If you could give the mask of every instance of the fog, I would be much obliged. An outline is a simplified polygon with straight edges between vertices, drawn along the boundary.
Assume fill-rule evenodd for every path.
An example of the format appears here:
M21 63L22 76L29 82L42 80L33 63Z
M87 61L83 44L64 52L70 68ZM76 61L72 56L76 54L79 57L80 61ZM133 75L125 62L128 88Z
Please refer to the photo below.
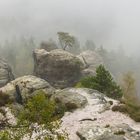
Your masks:
M133 54L139 51L140 43L139 37L140 35L140 15L139 17L140 12L139 7L140 3L139 0L116 0L118 1L112 0L11 0L0 0L0 36L1 40L10 39L14 37L25 36L32 36L39 40L47 39L52 37L56 39L56 33L59 31L66 31L78 37L82 41L88 39L92 39L98 45L103 44L107 48L117 48L121 44L129 54Z
M32 52L35 47L39 47L39 43L40 43L44 40L49 40L51 37L58 44L58 39L57 32L61 31L64 32L68 32L72 35L76 37L80 42L81 47L83 47L86 40L92 40L96 45L96 47L100 47L102 45L107 50L112 50L117 51L113 53L109 52L107 58L110 62L107 62L112 73L117 75L116 77L121 74L128 71L132 71L138 75L140 67L139 65L140 55L139 57L140 45L140 38L139 40L140 32L140 12L139 7L140 3L139 0L73 0L0 0L0 47L2 48L0 51L0 55L6 59L11 65L15 73L19 76L27 74L32 74L33 64L32 56ZM15 40L12 42L5 42L8 40ZM36 42L32 42L31 36ZM29 46L31 46L29 51ZM28 61L28 64L25 63Z

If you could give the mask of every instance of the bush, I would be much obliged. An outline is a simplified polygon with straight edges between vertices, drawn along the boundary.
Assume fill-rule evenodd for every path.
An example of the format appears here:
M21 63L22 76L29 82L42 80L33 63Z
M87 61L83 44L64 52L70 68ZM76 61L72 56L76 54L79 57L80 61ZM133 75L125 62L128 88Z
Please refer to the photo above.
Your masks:
M109 74L109 70L108 72L103 65L100 65L96 70L96 76L87 77L80 80L80 81L77 85L76 87L82 87L91 88L99 91L103 93L107 96L115 99L118 99L122 97L122 90L118 84L117 86L117 84L113 79L110 73Z
M52 101L50 101L43 91L38 91L38 93L29 99L25 105L24 104L24 109L22 109L19 113L17 117L18 118L18 122L17 126L11 127L10 127L7 129L0 131L0 140L21 140L23 137L28 136L31 138L31 137L37 130L39 133L40 134L36 136L39 137L36 139L41 139L41 137L42 137L47 140L51 140L55 138L53 137L57 137L57 140L65 140L65 139L67 136L68 135L64 132L63 134L59 134L56 130L59 128L60 124L60 118L64 115L65 109L57 105ZM50 134L47 133L50 132Z
M28 100L25 106L23 111L21 111L18 118L19 118L19 121L24 123L24 121L31 123L35 123L37 122L39 124L45 124L47 125L52 122L56 120L57 120L64 115L65 110L59 110L58 112L57 108L59 108L55 103L55 102L49 100L46 96L43 91L39 91L39 93L38 93L34 96Z

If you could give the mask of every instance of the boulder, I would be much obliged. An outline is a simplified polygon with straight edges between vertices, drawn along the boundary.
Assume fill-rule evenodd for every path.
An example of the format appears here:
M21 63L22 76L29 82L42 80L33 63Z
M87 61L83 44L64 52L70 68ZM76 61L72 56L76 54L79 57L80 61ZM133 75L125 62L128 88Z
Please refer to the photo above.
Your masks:
M60 90L55 93L52 97L52 101L53 100L57 103L62 105L69 111L75 109L80 108L86 105L87 101L86 97L82 96L84 95L77 94L79 93L69 91L69 89L63 89L65 90Z
M97 73L93 70L89 69L85 69L83 70L82 71L82 78L86 77L95 76L96 74Z
M14 79L14 76L13 76L11 68L4 60L0 59L0 87L1 87L5 85L10 81Z
M96 90L87 88L67 88L62 90L63 94L65 93L69 93L71 97L72 94L73 98L78 95L79 97L79 95L85 98L87 103L86 104L87 106L85 107L91 106L89 105L94 106L95 106L95 108L98 108L98 112L101 113L109 109L110 108L110 104L106 101L104 94L103 94ZM99 107L96 107L97 105ZM67 100L69 100L68 98ZM95 110L97 109L93 109ZM55 97L55 94L54 95ZM77 99L78 101L78 98Z
M88 100L89 98L89 101L88 101L90 105L90 99L91 101L92 99L92 104L95 104L93 105L98 104L106 104L107 102L105 98L105 95L102 93L96 90L88 88L65 88L67 89L63 89L63 91L68 92L74 93L75 94L79 94L87 98Z
M12 81L6 85L4 87L0 88L1 94L6 96L7 97L8 95L9 102L13 101L13 102L17 101L18 102L22 102L20 101L22 97L23 102L24 101L34 94L35 92L36 91L41 89L43 90L45 94L49 95L54 93L54 88L46 81L37 77L30 75L26 76L20 77ZM19 94L21 94L21 98L20 96Z
M48 52L44 50L36 49L34 52L34 58L35 62L34 67L34 74L39 77L46 80L53 86L57 88L62 88L74 86L79 80L81 77L81 72L83 68L83 64L80 60L80 59L68 52L60 49L53 50L49 52Z
M81 53L79 53L81 54L77 56L84 64L85 68L88 68L94 70L101 64L103 64L103 60L102 57L95 51L87 50L85 51Z
M140 135L138 131L133 130L129 125L123 124L119 124L121 125L111 126L107 126L103 127L103 126L88 125L84 127L79 129L77 132L77 134L81 140L138 140L140 139Z
M6 107L1 107L0 110L0 129L3 129L8 126L15 126L17 124L17 120L13 114L12 110L10 108Z

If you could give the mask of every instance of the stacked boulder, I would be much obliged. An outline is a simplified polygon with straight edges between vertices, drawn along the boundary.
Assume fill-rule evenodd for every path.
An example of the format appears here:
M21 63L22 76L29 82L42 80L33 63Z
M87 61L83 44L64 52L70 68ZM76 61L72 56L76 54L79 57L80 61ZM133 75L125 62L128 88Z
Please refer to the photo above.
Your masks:
M81 60L72 54L66 51L59 49L53 50L49 52L43 49L36 49L34 52L34 62L35 60L34 69L34 74L39 77L46 80L53 86L57 88L62 88L74 86L79 80L81 77L82 71L84 67L83 68L83 64Z

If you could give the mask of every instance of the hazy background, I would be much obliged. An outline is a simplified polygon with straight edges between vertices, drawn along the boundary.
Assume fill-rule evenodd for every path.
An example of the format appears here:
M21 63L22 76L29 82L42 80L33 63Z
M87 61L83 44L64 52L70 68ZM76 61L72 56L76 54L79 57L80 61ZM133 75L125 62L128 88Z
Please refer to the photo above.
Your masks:
M116 48L121 45L126 49L128 54L137 54L140 50L140 1L138 0L0 0L0 41L7 39L17 38L21 36L29 37L31 36L39 40L47 39L53 37L51 38L57 39L56 35L57 31L66 31L78 37L82 41L88 39L92 39L98 45L103 44L105 48Z

